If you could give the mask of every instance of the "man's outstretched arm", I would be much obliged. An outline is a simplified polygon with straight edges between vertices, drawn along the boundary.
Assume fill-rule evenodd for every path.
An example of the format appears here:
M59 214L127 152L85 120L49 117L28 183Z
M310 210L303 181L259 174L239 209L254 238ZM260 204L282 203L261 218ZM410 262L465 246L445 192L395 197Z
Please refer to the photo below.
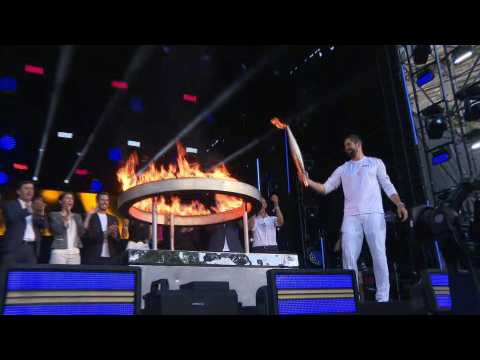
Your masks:
M318 192L324 195L326 195L335 190L340 186L341 182L341 168L337 168L325 183L316 182L310 179L307 172L305 175L309 187Z

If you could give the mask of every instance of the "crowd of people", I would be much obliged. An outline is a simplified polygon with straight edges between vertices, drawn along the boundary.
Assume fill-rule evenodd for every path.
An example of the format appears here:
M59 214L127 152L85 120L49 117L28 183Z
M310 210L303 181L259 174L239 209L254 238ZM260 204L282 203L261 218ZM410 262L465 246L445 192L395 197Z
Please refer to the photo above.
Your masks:
M125 219L120 227L117 218L107 212L110 205L110 195L105 192L97 193L96 198L96 208L88 212L83 219L81 214L73 212L75 197L72 192L63 192L59 198L59 211L46 212L46 205L41 196L35 197L35 184L29 180L19 183L16 190L17 200L6 201L1 205L6 228L5 236L0 241L0 267L4 269L15 264L38 264L42 242L42 231L48 228L52 236L49 260L50 264L90 265L121 264L124 251L134 244L144 244L144 249L152 248L152 226L139 221ZM227 223L212 225L202 229L191 227L177 227L175 237L175 250L196 250L244 252L242 237L240 236L243 225L241 221L232 221ZM284 222L284 218L280 209L278 196L274 194L271 198L275 215L270 217L267 212L268 204L265 198L261 198L261 209L249 219L249 227L252 252L278 253L277 232ZM169 249L168 239L161 224L157 227L157 249ZM202 239L206 239L207 243L202 243Z

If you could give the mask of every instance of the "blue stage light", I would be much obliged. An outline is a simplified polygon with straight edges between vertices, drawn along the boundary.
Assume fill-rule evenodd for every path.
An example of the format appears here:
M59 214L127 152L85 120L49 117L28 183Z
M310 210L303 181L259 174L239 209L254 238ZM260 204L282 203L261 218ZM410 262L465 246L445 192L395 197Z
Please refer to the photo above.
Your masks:
M144 108L143 101L138 97L132 97L130 100L129 105L130 109L135 112L142 112Z
M122 152L120 148L110 148L108 151L108 156L109 160L116 162L117 162L121 161L123 157Z
M9 179L7 174L3 172L0 171L0 185L2 185L7 184Z
M0 138L0 149L7 151L13 150L14 149L16 145L16 141L14 137L9 135L5 135Z
M0 77L0 92L15 92L17 89L17 82L15 78L10 76L3 76L5 77Z
M441 150L434 152L432 155L432 165L438 165L442 164L446 162L450 159L450 157L449 153L445 150Z
M91 183L91 191L94 192L101 192L103 188L103 185L101 181L97 179L93 179Z
M423 72L419 74L418 73L416 84L420 87L430 82L434 79L434 74L431 70L427 70Z

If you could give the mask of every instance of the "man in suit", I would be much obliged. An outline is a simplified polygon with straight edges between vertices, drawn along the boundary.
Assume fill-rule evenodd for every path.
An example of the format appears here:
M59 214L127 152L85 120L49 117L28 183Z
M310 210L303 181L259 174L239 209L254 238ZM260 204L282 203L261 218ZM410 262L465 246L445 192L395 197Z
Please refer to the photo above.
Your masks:
M41 240L40 230L45 228L47 225L45 213L45 204L39 196L32 201L34 194L34 183L29 181L23 181L17 187L18 200L6 202L2 208L6 226L6 230L4 238L0 243L0 262L3 269L15 264L36 264Z
M241 239L240 238L240 231L243 227L242 221L231 221L226 223L220 224L212 225L208 227L209 236L208 251L219 252L242 252L244 251Z
M83 241L84 251L84 259L83 263L92 265L115 264L119 262L121 250L121 239L118 230L118 220L113 216L107 214L110 198L108 192L97 193L97 208L89 212L86 217L84 224L86 231Z

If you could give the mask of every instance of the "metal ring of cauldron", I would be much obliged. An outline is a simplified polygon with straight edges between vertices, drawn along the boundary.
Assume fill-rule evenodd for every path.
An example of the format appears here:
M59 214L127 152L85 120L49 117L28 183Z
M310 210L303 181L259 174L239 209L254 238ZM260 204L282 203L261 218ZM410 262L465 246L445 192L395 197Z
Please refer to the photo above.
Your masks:
M138 185L123 192L118 198L118 208L120 213L126 217L131 216L138 220L150 223L152 222L152 212L138 209L132 206L139 201L157 196L166 195L174 195L178 196L183 193L208 192L230 195L243 199L247 204L247 211L258 211L261 205L260 201L261 195L257 188L243 182L220 179L208 178L176 178L172 179L162 180ZM180 215L175 215L175 226L197 226L215 224L221 223L241 218L244 211L243 207L239 207L228 211L220 213L213 213L209 215L184 216ZM158 224L169 225L169 215L163 214L158 214Z

